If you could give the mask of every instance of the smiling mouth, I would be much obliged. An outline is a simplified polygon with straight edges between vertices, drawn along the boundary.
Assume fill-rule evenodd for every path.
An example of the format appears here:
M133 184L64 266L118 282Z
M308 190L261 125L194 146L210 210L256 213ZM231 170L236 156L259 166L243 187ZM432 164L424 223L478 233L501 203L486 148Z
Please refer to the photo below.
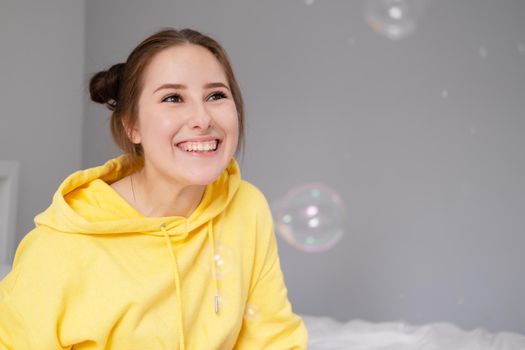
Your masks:
M187 141L179 143L176 146L180 149L186 152L193 153L208 153L215 152L220 144L220 140L217 139L209 141L203 142Z

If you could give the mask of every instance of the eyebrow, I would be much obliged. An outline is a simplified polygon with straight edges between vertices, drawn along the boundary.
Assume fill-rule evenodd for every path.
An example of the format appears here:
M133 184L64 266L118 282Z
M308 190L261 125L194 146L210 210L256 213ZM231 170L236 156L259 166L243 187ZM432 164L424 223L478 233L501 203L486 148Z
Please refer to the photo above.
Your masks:
M162 85L155 90L154 93L160 90L165 89L187 89L187 86L183 84L169 83ZM205 89L217 87L223 87L229 90L228 86L221 82L211 82L213 83L208 83L204 85Z

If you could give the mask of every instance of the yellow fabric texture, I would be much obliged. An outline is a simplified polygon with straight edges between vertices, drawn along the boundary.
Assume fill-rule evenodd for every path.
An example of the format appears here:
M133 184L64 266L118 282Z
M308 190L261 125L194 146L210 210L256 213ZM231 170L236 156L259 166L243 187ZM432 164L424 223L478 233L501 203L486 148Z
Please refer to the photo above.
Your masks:
M188 217L144 217L111 188L110 184L136 170L127 156L120 156L101 166L77 172L65 179L54 196L51 206L35 218L36 227L24 237L17 250L12 271L0 283L0 349L32 350L63 349L185 349L307 349L307 332L303 322L292 310L280 265L270 209L262 193L254 186L242 179L237 162L233 159L217 180L207 186L199 207Z

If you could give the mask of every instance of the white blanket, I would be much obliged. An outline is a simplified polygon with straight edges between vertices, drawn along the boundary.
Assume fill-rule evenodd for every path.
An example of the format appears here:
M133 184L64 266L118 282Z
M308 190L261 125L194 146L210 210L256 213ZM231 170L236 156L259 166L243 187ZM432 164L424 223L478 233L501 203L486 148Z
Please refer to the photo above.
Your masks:
M493 334L481 329L466 331L450 323L436 323L419 326L415 326L400 322L378 323L371 323L360 320L353 320L347 323L341 323L327 317L302 316L309 331L309 350L341 350L345 349L352 350L525 350L525 335L507 332Z

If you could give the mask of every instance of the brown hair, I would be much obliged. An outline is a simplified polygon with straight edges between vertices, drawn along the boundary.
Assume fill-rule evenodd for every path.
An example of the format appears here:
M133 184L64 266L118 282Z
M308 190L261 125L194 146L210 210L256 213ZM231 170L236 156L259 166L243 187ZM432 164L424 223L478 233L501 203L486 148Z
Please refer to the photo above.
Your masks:
M135 48L128 57L125 63L119 63L114 65L107 70L96 73L90 80L90 93L92 101L104 104L112 111L111 118L111 130L114 141L124 151L132 155L136 161L144 155L142 146L131 142L126 131L125 124L131 128L136 124L138 115L138 100L143 87L143 74L145 69L156 54L170 47L187 44L199 45L209 50L217 59L224 69L238 113L239 131L239 137L236 154L243 150L244 144L244 116L243 101L240 89L236 80L228 57L225 51L219 43L210 37L199 32L188 28L180 30L167 28L148 37Z

